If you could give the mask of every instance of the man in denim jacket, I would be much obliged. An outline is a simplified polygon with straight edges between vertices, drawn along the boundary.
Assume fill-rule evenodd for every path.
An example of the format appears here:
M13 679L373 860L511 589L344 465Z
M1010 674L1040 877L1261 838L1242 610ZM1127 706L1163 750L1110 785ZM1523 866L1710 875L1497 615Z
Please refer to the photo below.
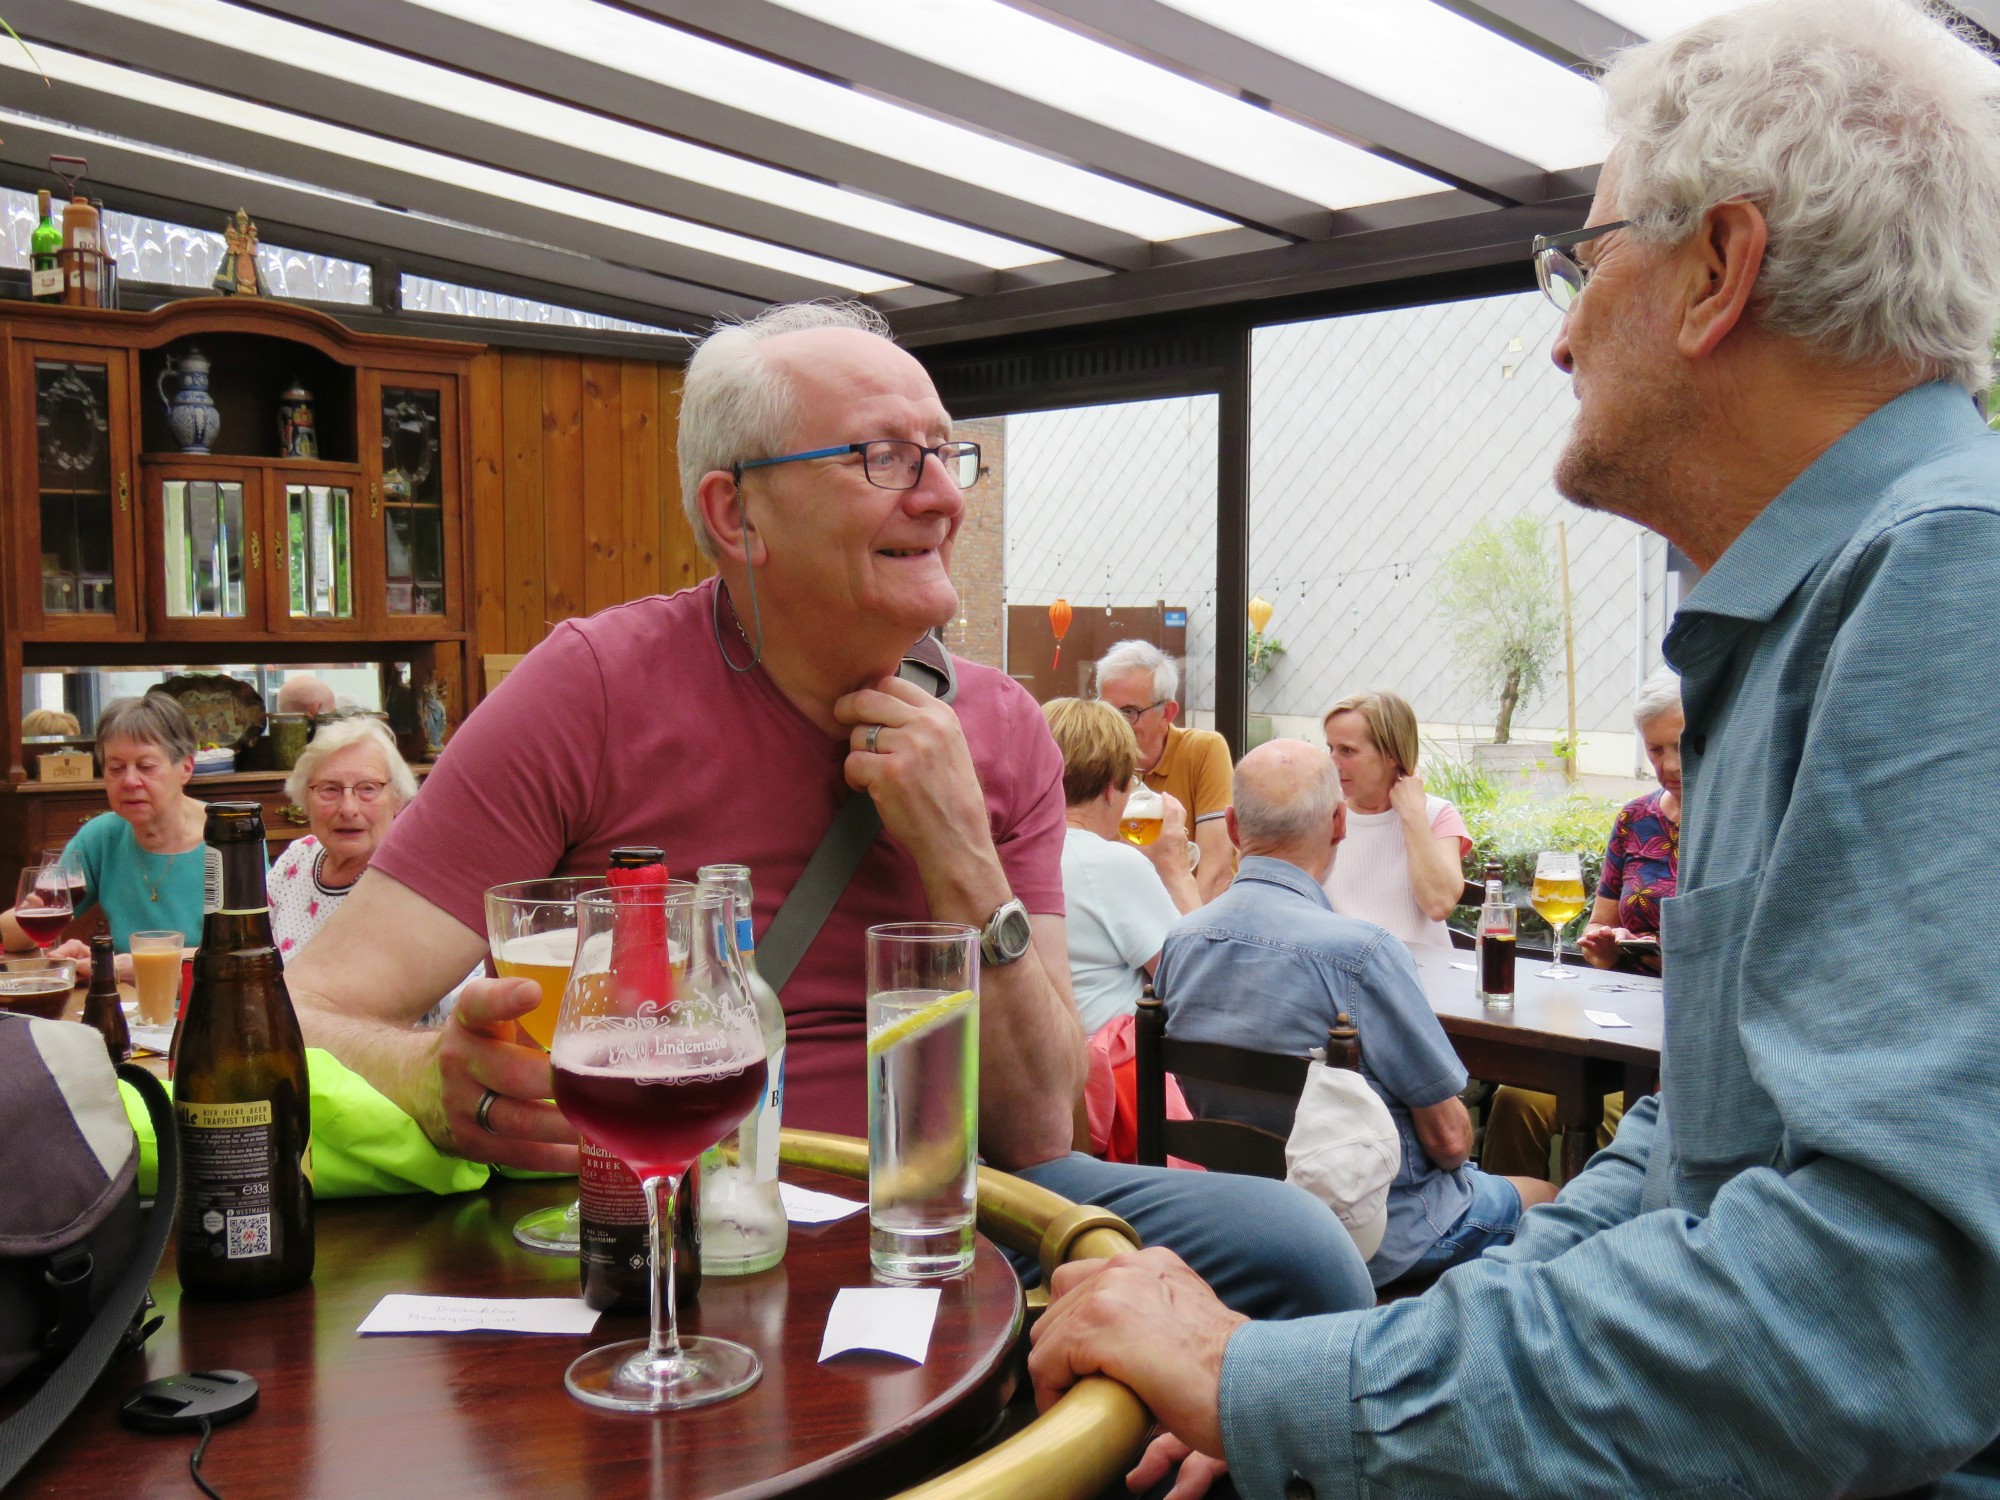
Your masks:
M1683 679L1685 816L1679 894L1664 907L1667 1013L1662 1094L1633 1107L1612 1145L1507 1247L1447 1274L1427 1295L1384 1308L1275 1325L1222 1314L1171 1257L1153 1250L1061 1275L1030 1366L1044 1397L1094 1370L1131 1382L1173 1433L1146 1468L1187 1450L1227 1459L1242 1493L1256 1497L1414 1494L1536 1497L2000 1495L2000 1181L1993 1150L2000 1109L2000 892L1985 834L2000 773L2000 445L1976 410L2000 302L2000 71L1914 9L1892 0L1775 0L1623 54L1604 77L1615 137L1585 229L1537 246L1538 270L1566 315L1554 352L1580 403L1556 482L1570 498L1653 526L1709 571L1681 609L1665 651Z

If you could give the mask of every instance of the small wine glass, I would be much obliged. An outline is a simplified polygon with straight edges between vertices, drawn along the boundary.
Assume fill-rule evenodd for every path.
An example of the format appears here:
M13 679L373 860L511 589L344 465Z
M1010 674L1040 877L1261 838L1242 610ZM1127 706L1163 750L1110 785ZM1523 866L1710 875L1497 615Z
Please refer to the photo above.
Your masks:
M757 1010L742 972L716 934L734 929L735 897L725 889L696 891L655 885L605 888L578 900L578 943L551 1049L557 1106L583 1137L617 1157L640 1179L647 1198L651 1286L649 1337L594 1349L571 1364L564 1381L571 1394L590 1405L641 1413L680 1410L735 1396L761 1378L761 1362L749 1347L710 1336L678 1338L672 1269L672 1238L677 1190L690 1165L743 1121L760 1099L766 1083L766 1054Z
M1537 857L1531 905L1551 928L1553 939L1553 961L1550 967L1538 972L1538 977L1551 980L1566 981L1576 978L1575 972L1562 966L1563 928L1583 912L1586 900L1582 882L1580 856L1570 851L1542 851Z
M73 915L72 889L67 868L58 859L23 868L18 877L14 915L16 923L43 954L59 942Z
M1165 811L1165 801L1161 794L1141 780L1136 780L1123 810L1119 827L1120 836L1132 845L1142 847L1154 843L1162 833Z
M546 1051L551 1045L577 943L576 900L586 892L604 886L602 877L574 876L527 880L491 887L484 896L491 957L500 978L533 978L542 990L542 1002L516 1025ZM541 1209L522 1216L513 1227L514 1239L524 1248L539 1254L574 1256L580 1251L580 1212L574 1198L566 1206Z

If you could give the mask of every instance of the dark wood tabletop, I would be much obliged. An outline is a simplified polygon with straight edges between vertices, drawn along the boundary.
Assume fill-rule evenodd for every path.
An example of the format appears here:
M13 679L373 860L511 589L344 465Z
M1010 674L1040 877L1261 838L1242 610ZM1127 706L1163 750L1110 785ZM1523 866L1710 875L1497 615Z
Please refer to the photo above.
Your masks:
M992 1428L1015 1384L1022 1303L1017 1279L1000 1252L981 1237L972 1271L945 1283L926 1364L865 1352L816 1363L828 1309L839 1287L870 1285L865 1212L819 1228L795 1225L781 1266L748 1278L709 1278L681 1326L748 1342L764 1361L763 1380L743 1397L689 1412L652 1416L599 1412L572 1399L562 1386L565 1366L588 1347L645 1334L643 1317L606 1316L589 1337L488 1334L358 1337L355 1327L389 1291L496 1297L576 1295L576 1262L531 1255L514 1247L509 1229L522 1212L565 1201L573 1180L502 1184L473 1194L334 1201L318 1205L316 1277L307 1289L257 1302L182 1303L170 1250L153 1287L166 1323L139 1354L117 1360L83 1406L8 1492L23 1497L192 1496L187 1464L195 1436L141 1434L119 1425L116 1404L141 1382L179 1371L234 1367L261 1381L259 1409L215 1432L202 1471L228 1500L268 1497L446 1497L522 1494L550 1497L747 1497L779 1494L886 1495L962 1457ZM854 1199L864 1192L850 1180L786 1166L786 1178Z
M1545 1092L1556 1097L1564 1178L1579 1172L1594 1146L1605 1095L1623 1090L1629 1102L1656 1089L1663 1024L1662 983L1657 977L1591 968L1578 961L1564 963L1577 977L1561 982L1539 977L1548 961L1523 958L1516 966L1516 996L1511 1010L1488 1006L1477 997L1472 953L1459 949L1418 948L1411 950L1429 1002L1468 1072L1475 1078ZM1603 1028L1583 1015L1586 1010L1611 1012L1630 1024L1623 1028Z

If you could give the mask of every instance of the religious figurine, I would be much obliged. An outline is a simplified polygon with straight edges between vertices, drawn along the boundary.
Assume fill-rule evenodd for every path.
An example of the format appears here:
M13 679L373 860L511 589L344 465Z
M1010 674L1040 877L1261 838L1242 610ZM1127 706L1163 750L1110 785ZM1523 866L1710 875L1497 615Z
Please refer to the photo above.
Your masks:
M213 282L214 287L226 295L271 295L260 268L257 255L258 231L246 212L240 208L224 232L226 251Z
M426 680L419 697L419 705L427 757L434 760L444 749L447 724L447 708L444 684L434 677Z

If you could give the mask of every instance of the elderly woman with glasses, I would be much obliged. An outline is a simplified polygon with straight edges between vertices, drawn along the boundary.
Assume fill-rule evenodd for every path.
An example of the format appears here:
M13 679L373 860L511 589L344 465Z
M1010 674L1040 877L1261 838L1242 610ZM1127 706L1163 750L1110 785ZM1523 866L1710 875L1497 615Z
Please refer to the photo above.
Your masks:
M291 843L270 869L268 884L273 936L286 963L321 927L365 871L395 815L417 794L417 782L386 729L372 716L339 719L318 729L285 784L289 798L307 810L311 832Z

